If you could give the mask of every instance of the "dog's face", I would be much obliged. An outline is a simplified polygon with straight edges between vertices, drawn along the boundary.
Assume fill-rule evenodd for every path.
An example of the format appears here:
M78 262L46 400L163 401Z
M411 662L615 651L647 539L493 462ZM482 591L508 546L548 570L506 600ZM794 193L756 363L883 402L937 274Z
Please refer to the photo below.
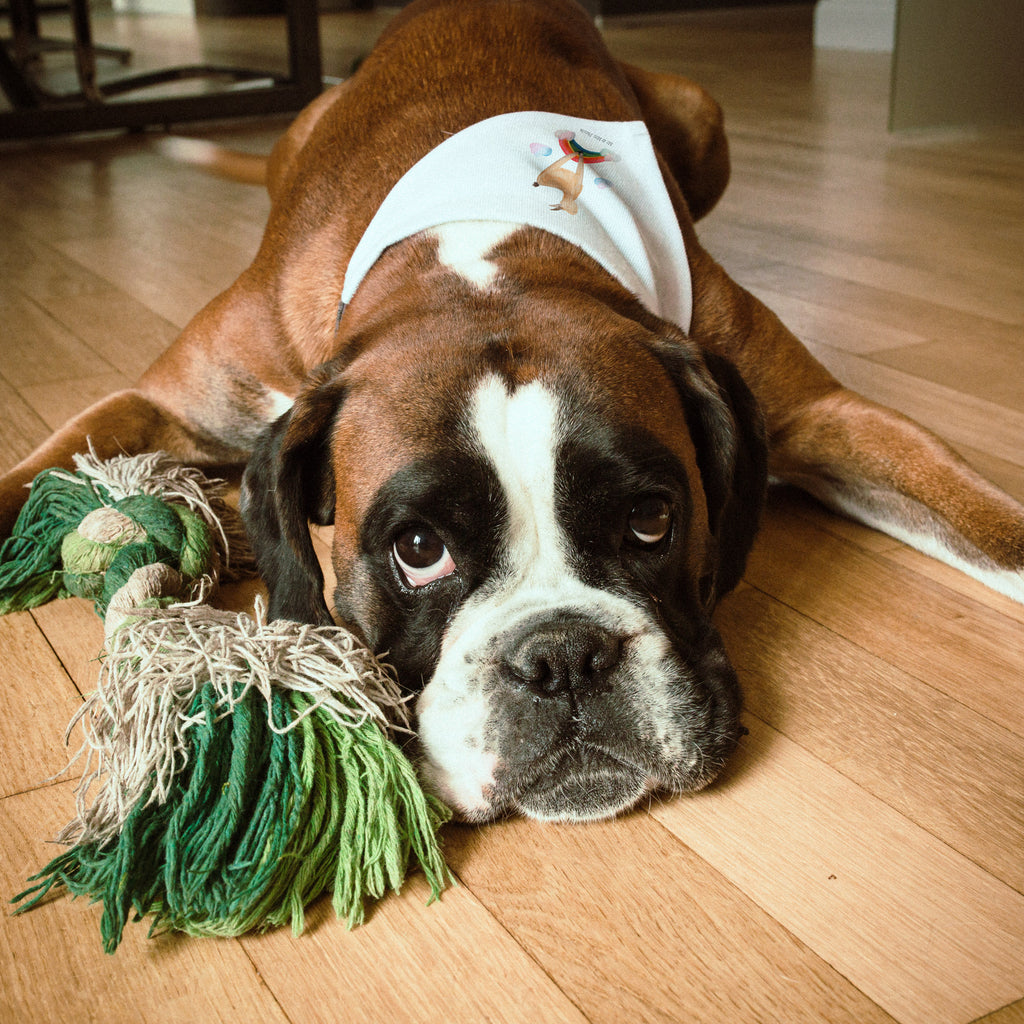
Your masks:
M695 790L712 781L734 747L739 729L738 683L708 617L717 592L732 585L752 537L756 507L737 509L735 488L745 476L746 501L758 506L763 485L763 456L745 462L740 448L761 443L755 426L745 433L706 367L684 344L664 342L622 322L607 337L567 337L564 320L557 346L542 347L502 336L431 347L413 325L346 367L326 367L286 419L273 427L247 473L246 518L271 589L272 613L322 620L315 589L322 585L308 552L286 565L302 541L306 515L335 522L336 612L396 667L403 685L415 691L421 773L426 785L466 819L481 820L511 811L548 819L584 820L615 814L654 789ZM279 499L271 511L259 497L276 489ZM723 559L722 548L743 547Z

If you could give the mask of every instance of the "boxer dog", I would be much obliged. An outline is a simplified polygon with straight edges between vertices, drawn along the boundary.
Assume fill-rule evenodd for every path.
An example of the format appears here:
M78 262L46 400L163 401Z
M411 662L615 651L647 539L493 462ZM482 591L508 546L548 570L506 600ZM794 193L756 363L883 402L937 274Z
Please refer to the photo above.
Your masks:
M423 782L469 821L515 812L543 819L584 820L616 814L653 790L693 791L714 780L737 742L741 693L710 617L717 600L740 580L769 476L801 486L828 504L965 570L1006 594L1024 601L1024 509L973 472L942 442L914 423L841 387L766 307L732 281L701 247L693 225L721 195L730 169L719 107L699 86L681 77L647 72L613 61L587 15L569 0L421 0L398 16L354 76L312 102L277 145L265 169L273 205L260 250L236 282L199 313L138 384L91 407L6 476L0 486L0 530L9 532L30 478L93 443L102 455L160 449L196 463L245 463L242 509L269 590L271 615L317 624L332 621L307 525L334 523L332 611L390 659L416 703Z

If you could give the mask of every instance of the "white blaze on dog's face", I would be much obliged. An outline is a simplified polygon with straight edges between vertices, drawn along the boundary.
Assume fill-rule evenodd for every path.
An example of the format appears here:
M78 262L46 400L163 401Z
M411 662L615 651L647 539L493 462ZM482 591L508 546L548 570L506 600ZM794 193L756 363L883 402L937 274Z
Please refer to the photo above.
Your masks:
M736 685L710 628L694 608L666 617L647 577L664 569L672 546L685 547L693 508L685 474L662 452L659 471L601 465L600 442L588 452L585 422L575 424L555 389L538 379L515 387L493 374L476 385L465 427L498 486L502 513L494 563L449 619L436 665L416 704L425 783L466 819L480 820L513 810L539 818L582 820L615 814L654 788L695 789L709 781L736 737ZM410 586L426 588L459 571L457 555L436 539L417 548L431 565L412 568L395 554ZM666 626L671 619L682 620L679 635L670 639ZM602 468L621 479L602 481Z

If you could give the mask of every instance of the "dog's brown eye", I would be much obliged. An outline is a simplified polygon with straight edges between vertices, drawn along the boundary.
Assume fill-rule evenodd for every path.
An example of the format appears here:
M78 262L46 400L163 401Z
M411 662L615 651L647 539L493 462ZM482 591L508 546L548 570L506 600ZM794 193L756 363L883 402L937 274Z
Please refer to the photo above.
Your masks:
M639 500L633 507L628 518L629 531L627 538L643 546L653 546L665 538L671 528L671 507L668 501L661 497L651 496Z
M456 568L454 561L440 537L427 527L413 527L400 534L393 544L393 552L397 564L410 586L421 587L453 573Z

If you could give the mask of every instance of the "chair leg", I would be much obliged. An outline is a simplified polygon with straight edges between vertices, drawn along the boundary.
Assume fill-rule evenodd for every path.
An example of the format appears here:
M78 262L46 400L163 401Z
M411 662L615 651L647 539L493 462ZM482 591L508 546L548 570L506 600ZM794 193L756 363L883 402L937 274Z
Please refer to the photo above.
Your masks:
M74 35L74 52L77 75L82 95L89 102L102 102L102 96L96 84L96 54L92 38L88 6L88 0L70 0L69 4Z

